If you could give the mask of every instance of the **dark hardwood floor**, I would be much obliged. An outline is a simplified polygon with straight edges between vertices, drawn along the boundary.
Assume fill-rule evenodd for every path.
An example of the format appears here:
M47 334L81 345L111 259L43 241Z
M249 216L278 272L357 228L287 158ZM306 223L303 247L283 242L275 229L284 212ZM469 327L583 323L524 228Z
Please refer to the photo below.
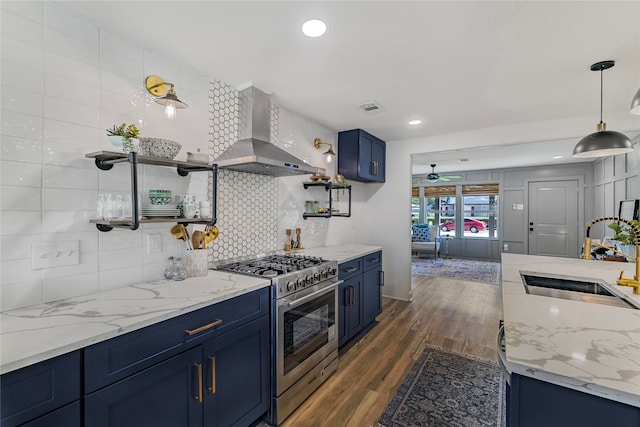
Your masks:
M363 339L340 355L340 369L289 417L282 425L286 427L347 427L363 427L374 426L406 375L426 344L437 346L457 352L492 360L496 360L496 338L499 320L502 316L501 286L413 275L414 286L414 300L410 303L387 298L383 298L383 313L377 317L379 322Z

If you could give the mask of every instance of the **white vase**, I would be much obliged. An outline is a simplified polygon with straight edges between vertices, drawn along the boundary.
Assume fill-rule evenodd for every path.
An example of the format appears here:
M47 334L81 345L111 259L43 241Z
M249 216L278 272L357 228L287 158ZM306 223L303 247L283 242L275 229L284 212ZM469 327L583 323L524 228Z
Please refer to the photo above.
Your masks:
M120 151L124 150L123 149L124 137L120 136L112 136L114 135L108 137L112 145L118 149Z

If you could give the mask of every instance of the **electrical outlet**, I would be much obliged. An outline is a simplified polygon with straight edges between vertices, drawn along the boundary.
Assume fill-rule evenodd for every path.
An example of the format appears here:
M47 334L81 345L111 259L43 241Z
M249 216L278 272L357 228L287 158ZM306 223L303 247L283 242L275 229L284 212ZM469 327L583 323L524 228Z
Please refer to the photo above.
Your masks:
M162 253L162 238L161 234L149 234L148 237L148 254Z
M504 243L503 246L503 250L504 252L508 252L509 248L509 245L506 243Z
M32 244L32 270L71 265L75 265L79 264L79 239L72 241L48 242L38 242Z

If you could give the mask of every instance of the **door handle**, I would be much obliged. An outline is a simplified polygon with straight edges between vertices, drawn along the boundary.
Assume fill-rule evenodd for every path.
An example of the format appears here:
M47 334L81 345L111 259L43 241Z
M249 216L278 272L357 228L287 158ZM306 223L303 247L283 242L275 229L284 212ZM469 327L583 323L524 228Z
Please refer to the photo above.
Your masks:
M320 290L314 292L299 299L287 302L288 308L294 308L299 306L313 299L318 296L328 293L334 290L337 286L344 281L339 281L332 284Z
M216 357L214 356L210 356L211 368L211 385L209 388L209 390L211 394L215 394L216 392Z
M202 364L198 363L195 364L195 365L197 369L198 377L198 392L196 398L196 400L200 403L204 402L203 401L203 385L202 368Z
M354 287L351 286L349 287L350 291L350 306L354 305L355 296Z
M380 273L380 286L384 286L385 285L384 280L384 271L381 270Z
M190 336L194 335L206 330L214 327L224 322L220 319L217 319L217 320L211 323L202 326L192 330L185 330L186 334Z

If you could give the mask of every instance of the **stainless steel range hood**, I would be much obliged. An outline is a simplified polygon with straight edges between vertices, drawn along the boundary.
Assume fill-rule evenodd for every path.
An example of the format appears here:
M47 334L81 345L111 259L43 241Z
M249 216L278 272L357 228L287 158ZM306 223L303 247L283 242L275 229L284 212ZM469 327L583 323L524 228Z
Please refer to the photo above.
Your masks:
M239 139L214 160L218 167L244 172L274 176L284 176L308 174L314 174L318 169L309 165L292 155L269 142L270 138L270 114L271 110L270 95L252 86L240 91L240 110Z

